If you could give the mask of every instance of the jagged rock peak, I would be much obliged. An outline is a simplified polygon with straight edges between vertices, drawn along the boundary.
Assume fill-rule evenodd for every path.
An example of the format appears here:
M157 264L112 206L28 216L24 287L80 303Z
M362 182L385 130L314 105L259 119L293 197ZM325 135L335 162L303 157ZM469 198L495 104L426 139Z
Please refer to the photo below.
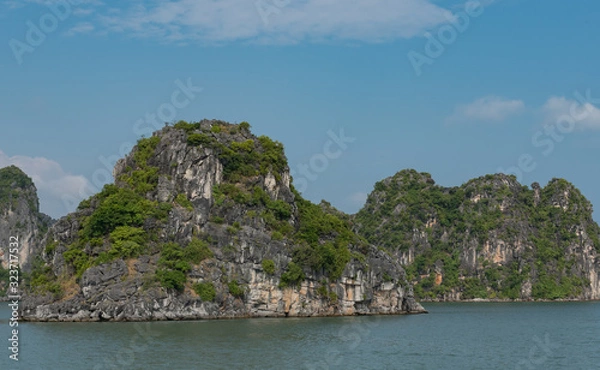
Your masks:
M37 196L37 190L31 178L24 173L21 169L13 165L0 169L0 206L3 212L12 211L14 212L19 204L19 200L24 199L27 201L27 205L30 211L35 212L39 212L39 202Z
M21 169L13 165L5 168L0 169L0 238L7 241L11 236L18 237L20 246L18 255L19 259L18 263L20 267L28 269L31 261L31 255L34 254L34 249L51 223L53 222L51 218L39 212L39 201L35 184ZM0 267L7 268L9 264L9 255L6 243L0 249ZM2 288L0 286L0 295Z
M420 183L434 185L435 182L430 174L423 172L419 172L413 169L405 169L398 172L394 175L383 180L384 185L389 185L393 183L397 183L399 185L414 183Z

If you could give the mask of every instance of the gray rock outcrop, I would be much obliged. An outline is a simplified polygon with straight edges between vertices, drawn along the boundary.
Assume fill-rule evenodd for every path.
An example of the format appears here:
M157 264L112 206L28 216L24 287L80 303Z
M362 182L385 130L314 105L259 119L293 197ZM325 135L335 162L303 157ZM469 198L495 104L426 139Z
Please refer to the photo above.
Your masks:
M430 175L412 170L405 170L377 183L365 206L354 218L356 231L370 242L383 247L396 257L407 270L418 297L424 300L439 300L452 301L469 299L516 300L543 299L600 300L600 228L592 217L592 205L573 185L563 179L553 179L544 188L535 182L530 188L518 183L515 177L503 174L489 175L471 180L459 187L446 188L436 185Z
M17 237L19 242L18 265L27 271L31 268L32 256L39 254L39 246L44 234L53 221L50 217L39 212L39 202L36 188L32 180L15 165L0 169L0 240L2 240L0 251L0 268L8 269L10 263L9 242L9 237Z
M281 145L264 137L256 138L245 126L206 120L195 124L179 123L155 133L152 138L141 140L131 154L117 163L114 171L115 183L81 204L78 210L53 225L42 242L45 265L31 275L36 282L22 303L21 314L25 321L134 321L204 319L246 317L322 316L419 313L427 312L415 300L404 270L396 260L352 233L349 225L332 211L305 201L295 192ZM203 254L203 258L182 260L194 247Z

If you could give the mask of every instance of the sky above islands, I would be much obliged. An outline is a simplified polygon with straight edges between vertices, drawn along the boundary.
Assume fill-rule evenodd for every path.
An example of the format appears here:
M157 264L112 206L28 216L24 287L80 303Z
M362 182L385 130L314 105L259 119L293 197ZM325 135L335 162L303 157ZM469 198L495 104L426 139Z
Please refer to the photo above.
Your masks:
M109 182L113 164L140 138L169 121L215 118L233 122L249 121L256 135L268 135L284 144L297 187L312 201L327 200L344 212L357 212L376 182L408 167L430 173L439 185L454 186L485 174L501 172L515 174L523 184L546 183L553 177L567 178L600 210L600 75L597 70L600 60L600 2L590 0L566 1L486 0L466 2L418 0L243 0L110 1L95 0L0 0L0 168L15 163L33 178L39 190L42 211L59 218L74 209L79 200L89 196Z

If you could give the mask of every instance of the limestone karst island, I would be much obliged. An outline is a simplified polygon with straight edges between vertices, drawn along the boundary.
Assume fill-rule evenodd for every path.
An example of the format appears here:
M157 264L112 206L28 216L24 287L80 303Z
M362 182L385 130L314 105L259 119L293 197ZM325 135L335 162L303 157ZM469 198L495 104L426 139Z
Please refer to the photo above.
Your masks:
M140 140L128 156L116 162L113 184L106 185L101 192L82 202L76 211L56 221L40 213L35 185L17 166L0 169L0 233L4 239L17 233L23 245L19 252L23 295L19 313L24 321L142 321L264 317L333 316L426 313L418 302L476 300L600 300L600 229L592 217L592 205L577 188L564 179L553 179L547 184L520 185L515 177L501 174L483 176L453 188L438 186L429 174L407 169L376 183L363 209L353 215L344 214L325 201L314 205L295 190L282 144L265 136L254 137L247 122L235 125L211 119L193 123L181 121ZM3 248L0 294L7 295L10 252Z

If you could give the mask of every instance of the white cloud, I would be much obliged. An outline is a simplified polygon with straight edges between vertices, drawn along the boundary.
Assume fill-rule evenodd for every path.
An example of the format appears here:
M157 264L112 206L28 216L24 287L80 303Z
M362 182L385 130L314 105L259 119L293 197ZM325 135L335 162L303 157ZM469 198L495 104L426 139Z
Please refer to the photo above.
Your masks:
M6 0L2 2L6 6L11 9L20 8L30 4L49 6L53 5L58 4L64 5L66 3L70 6L78 7L84 5L95 5L93 6L103 5L103 2L99 0Z
M112 8L97 0L79 0L73 7L75 14L90 20L99 32L116 32L137 37L158 39L163 42L185 43L193 41L203 43L217 43L233 41L245 41L263 43L293 43L303 41L319 41L337 40L377 42L420 36L426 31L447 22L452 16L452 12L437 5L431 0L358 0L351 2L340 0L304 0L300 1L248 0L182 0L168 1L140 0L118 3L118 8ZM43 4L47 0L25 0L21 2L13 0L6 4L13 7L25 3ZM92 14L89 5L95 6Z
M87 33L88 33L94 30L94 25L88 22L82 22L78 23L66 32L65 35L69 36L73 36L78 34Z
M334 39L375 42L420 35L424 30L446 22L451 13L425 0L359 0L352 2L337 0L319 0L289 1L288 5L277 7L270 1L227 0L217 1L180 0L147 7L147 2L142 2L119 15L104 18L105 25L114 31L130 32L139 37L156 37L166 41L198 40L208 42L243 40L250 40L262 42L296 42L304 40L319 41Z
M479 121L502 121L510 116L518 114L524 110L525 106L524 102L520 100L511 100L496 96L487 96L476 100L468 104L457 106L452 116L448 117L446 121L449 123Z
M71 197L71 199L81 199L80 193L82 189L91 189L90 184L86 178L82 176L74 175L65 172L59 163L42 157L14 156L10 157L0 150L0 169L14 164L31 177L37 187L41 211L55 218L61 217L74 210L74 205L63 201L65 196Z
M78 8L74 9L73 10L73 14L76 16L81 17L88 16L94 12L94 9Z
M542 108L542 112L544 116L544 120L546 124L555 124L563 119L575 123L575 128L581 130L587 130L600 129L600 109L588 102L582 104L574 100L567 99L564 97L551 97L546 102Z

